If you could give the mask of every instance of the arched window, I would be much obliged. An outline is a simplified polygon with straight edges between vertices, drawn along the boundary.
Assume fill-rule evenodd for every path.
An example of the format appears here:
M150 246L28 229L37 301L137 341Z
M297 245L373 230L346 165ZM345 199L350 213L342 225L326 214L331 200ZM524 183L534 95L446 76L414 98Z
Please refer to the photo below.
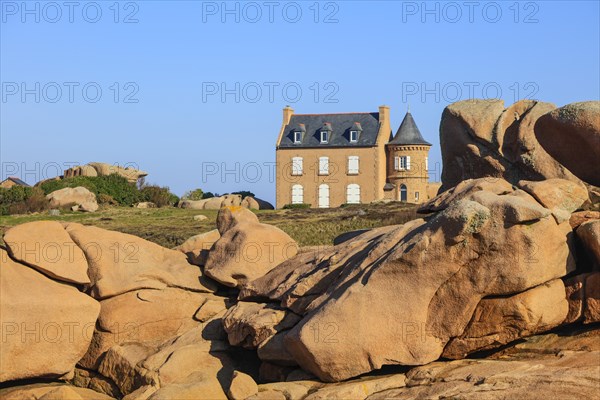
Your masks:
M349 204L360 204L360 186L357 184L349 184L347 187L347 198L346 202Z
M296 184L292 186L292 204L301 204L304 202L303 197L303 186L299 184Z
M407 201L408 197L407 189L406 185L402 184L400 187L400 201L405 202Z
M319 186L318 195L318 204L319 208L329 208L329 186L326 184L322 184Z

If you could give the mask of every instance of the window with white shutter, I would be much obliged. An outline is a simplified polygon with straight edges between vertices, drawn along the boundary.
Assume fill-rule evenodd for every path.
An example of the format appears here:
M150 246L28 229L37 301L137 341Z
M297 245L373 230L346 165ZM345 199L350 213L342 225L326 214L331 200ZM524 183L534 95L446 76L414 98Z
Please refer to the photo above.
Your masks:
M429 171L428 164L428 157L425 157L425 172Z
M360 204L360 186L357 184L349 184L347 187L347 198L346 202L349 204Z
M318 193L318 204L319 208L329 208L329 186L326 184L322 184L319 186Z
M329 175L329 158L327 157L320 157L319 160L319 175Z
M292 204L302 204L303 202L303 186L301 185L297 184L292 186Z
M301 157L293 157L292 160L292 175L298 176L299 175L303 175L303 158Z
M410 168L410 156L401 156L396 158L400 159L399 160L398 162L398 166L397 170L409 170Z
M359 157L357 156L349 156L348 159L348 174L352 175L356 175L359 174Z
M399 169L400 171L400 157L398 156L397 155L394 159L394 170L398 171Z

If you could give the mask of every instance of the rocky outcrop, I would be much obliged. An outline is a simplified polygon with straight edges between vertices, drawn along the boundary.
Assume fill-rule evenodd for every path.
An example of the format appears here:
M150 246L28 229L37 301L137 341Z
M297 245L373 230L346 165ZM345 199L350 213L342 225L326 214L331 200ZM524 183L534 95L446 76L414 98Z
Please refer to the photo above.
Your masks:
M223 207L230 206L240 206L242 202L242 195L225 195L223 196L210 198L206 199L198 200L188 200L186 199L182 200L178 203L178 207L183 208L189 209L204 210L218 210Z
M471 320L462 334L450 341L444 350L443 357L455 359L463 358L474 352L496 348L522 337L550 330L562 324L568 315L569 306L566 296L565 287L561 279L557 279L550 282L512 296L503 298L486 298L481 300L474 312Z
M240 223L254 225L259 223L259 220L256 214L241 207L226 207L221 209L217 217L216 223L217 229L222 236L229 230Z
M559 223L570 219L571 213L578 209L582 204L582 199L585 201L588 197L586 186L578 182L569 182L559 179L549 179L542 181L519 181L518 186L531 195L541 204L546 208L552 211L553 215Z
M212 399L363 399L450 396L484 398L500 394L520 398L532 390L590 396L599 372L594 338L559 340L563 355L551 335L544 339L547 353L536 348L523 357L524 347L538 345L523 338L568 324L582 323L592 329L600 319L599 275L584 256L577 259L587 274L575 269L573 225L580 245L593 250L596 243L594 214L582 214L578 223L571 215L585 200L587 193L577 181L521 181L515 186L503 180L469 179L422 206L424 217L399 226L377 228L346 236L336 246L308 249L262 271L231 263L247 243L255 242L264 229L255 214L242 207L222 207L214 231L191 238L175 250L167 250L136 237L77 224L38 222L15 227L4 236L13 257L2 263L2 321L27 317L25 324L59 319L56 309L87 321L87 341L27 346L9 340L9 364L12 375L4 379L51 377L66 379L73 385L51 384L0 389L1 397L166 399L177 398ZM225 277L239 286L239 300L213 293L217 288L199 268L190 264L186 257L207 255L229 263ZM80 251L79 260L58 257L56 264L30 251L34 243L43 248L60 241L60 250ZM518 339L520 343L504 349L496 359L435 362L439 357L458 358L508 345ZM321 382L346 380L389 364L405 365L391 375L366 376L334 384ZM222 239L227 252L215 253ZM54 294L55 287L62 287L65 294ZM222 287L217 293L236 293ZM44 292L44 298L30 295ZM246 241L235 242L240 234Z
M349 399L353 400L374 399L457 398L466 399L537 399L540 395L585 398L595 398L599 381L600 367L597 361L600 354L598 329L552 333L530 337L486 358L436 362L404 371L389 371L385 374L366 376L340 383L326 384L308 376L289 374L302 379L256 384L252 376L231 368L218 368L224 361L214 362L214 356L192 350L197 346L180 337L156 357L151 357L138 363L134 370L136 374L146 373L154 377L157 370L148 370L144 367L157 368L162 374L165 383L145 384L128 394L126 399L150 398L183 398L206 399L223 398L225 391L230 399L279 399L286 400ZM0 389L0 397L4 399L42 398L59 399L112 399L108 396L62 383L43 383ZM115 367L120 366L121 381L125 384L131 374L132 351L120 351L121 363L115 358ZM189 358L175 351L175 347L183 348L180 341L190 350ZM207 374L198 373L197 367L201 362ZM208 373L223 378L206 380ZM164 361L174 358L172 365L165 365ZM196 357L197 363L187 362ZM49 397L41 397L50 392ZM189 377L180 377L189 373Z
M600 270L600 218L595 220L591 220L583 223L576 229L576 235L582 244L589 259L594 269Z
M251 376L238 371L234 371L229 389L227 393L229 400L243 400L258 393L258 386Z
M2 328L2 350L0 354L0 382L37 377L55 378L69 375L88 348L101 305L90 297L78 291L75 287L54 281L29 267L12 260L4 250L0 248L0 291L1 295L0 308L0 317Z
M228 310L223 319L223 325L228 335L228 339L230 344L238 346L242 346L249 349L255 349L262 343L266 341L277 333L281 331L289 329L299 322L301 317L276 305L245 302L239 302Z
M586 273L573 276L564 281L569 308L567 316L564 323L582 322L588 324L596 322L600 322L600 272L595 272L591 273Z
M155 348L167 339L174 337L198 325L193 316L206 298L204 294L172 288L161 290L141 290L129 292L101 301L102 307L93 336L91 343L86 355L80 360L80 365L88 369L94 369L98 368L102 356L113 346L129 342L133 342L151 349Z
M585 222L595 220L600 220L600 212L596 211L579 211L572 214L570 218L570 226L575 230L582 224Z
M188 263L186 256L181 252L164 248L158 245L135 236L106 230L100 228L73 223L66 224L66 230L75 243L82 249L88 261L88 272L91 282L89 290L91 295L98 299L109 298L123 293L141 289L162 289L168 287L177 287L199 292L213 292L216 288L213 282L206 280L199 268Z
M52 278L77 284L89 284L90 280L87 273L88 269L88 264L83 252L71 238L60 223L55 221L39 221L16 226L8 230L4 236L4 240L10 253L13 258L34 268Z
M526 191L501 181L494 186L501 190L486 190L485 180L475 180L461 190L441 196L423 208L438 208L439 212L426 220L415 220L404 225L374 229L319 255L306 253L285 262L262 277L245 285L240 294L241 300L268 299L302 316L302 320L286 333L283 341L286 350L302 368L327 381L339 381L391 364L411 365L428 363L440 357L451 340L464 333L482 299L489 297L514 295L553 281L573 271L575 264L570 247L571 229L567 219L561 222L552 213L570 210L577 196L570 202L555 204L552 211ZM564 300L557 314L547 317L548 323L540 323L540 329L566 317L568 307ZM556 182L565 195L572 192L570 182ZM516 331L518 336L530 328L531 322L524 318L522 329ZM498 342L513 340L514 332L507 332ZM553 197L552 193L537 196L548 204ZM553 283L551 293L560 293L559 283ZM381 321L386 321L386 328L382 330ZM578 203L586 201L582 195ZM525 301L517 298L515 304Z
M596 184L597 180L589 174L598 174L591 171L586 175L571 169L573 164L566 161L570 158L575 164L579 158L597 160L598 114L592 106L571 105L557 110L553 104L529 100L522 100L505 109L503 100L475 100L457 102L450 105L443 112L440 128L440 141L443 161L442 184L440 192L450 189L466 179L485 177L502 178L514 184L521 180L541 181L545 179L556 178L579 181L578 177L591 184ZM557 117L566 113L562 109L578 109L577 117ZM555 146L580 156L571 155L556 157ZM588 171L596 170L584 162L580 165ZM595 128L591 127L593 118L596 118ZM583 145L586 140L589 144ZM553 143L551 147L547 142Z
M63 383L39 383L0 389L0 397L4 400L21 400L25 399L48 400L114 400L113 397L85 388L77 387Z
M105 176L113 174L119 175L127 179L131 183L136 183L139 179L148 175L148 173L129 166L127 167L123 167L116 165L98 162L92 162L85 165L70 168L64 172L64 178L67 178L79 176L88 176L92 177L99 176Z
M298 246L292 238L280 229L274 226L260 223L254 213L242 207L224 207L219 212L217 219L217 226L221 236L215 243L208 256L205 267L206 275L227 286L240 287L247 283L264 275L269 271L286 260L296 255L298 251Z
M461 360L448 363L438 362L413 369L406 374L406 387L381 391L367 397L368 400L401 399L422 399L457 398L470 400L515 399L563 398L587 398L596 396L600 367L596 361L600 355L599 351L584 351L582 352L565 352L543 358L539 356L535 359L481 360Z
M75 206L77 211L92 212L97 211L98 207L95 194L83 187L76 187L74 188L65 188L54 191L47 195L46 198L49 202L50 208L59 208Z
M210 199L200 200L190 200L184 199L179 201L177 205L178 205L179 208L189 209L202 210L204 209L206 202Z
M270 203L264 200L255 197L249 196L245 198L241 201L241 206L245 208L259 210L273 210L274 206Z
M242 199L242 195L233 194L199 200L191 200L183 199L178 203L178 207L182 208L202 210L218 210L223 207L234 206L241 206L248 209L263 210L272 210L274 209L273 205L268 202L261 199L249 196Z
M600 172L598 166L598 160L600 160L600 101L590 101L570 104L547 113L539 118L535 124L536 138L547 153L582 180L596 186L600 186Z
M221 236L218 230L216 229L207 232L192 236L180 245L173 249L183 252L187 257L189 263L200 266L204 266L210 250L214 244Z
M134 205L135 208L146 209L152 208L156 208L157 207L155 203L151 202L139 202Z

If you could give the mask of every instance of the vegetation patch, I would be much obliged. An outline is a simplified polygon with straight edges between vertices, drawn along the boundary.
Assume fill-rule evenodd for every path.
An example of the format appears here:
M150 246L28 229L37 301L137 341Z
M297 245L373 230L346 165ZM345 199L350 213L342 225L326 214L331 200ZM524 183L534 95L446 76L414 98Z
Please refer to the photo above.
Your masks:
M32 214L5 216L0 222L0 235L13 226L31 221L48 220L75 222L135 235L169 248L179 245L191 236L215 229L217 210L195 210L170 207L147 209L121 207L104 207L94 213L82 213L66 211L57 216L50 216L47 211ZM255 211L260 221L278 227L290 235L300 246L331 245L335 237L348 231L372 228L389 225L402 224L418 217L415 205L399 203L363 205L359 207L353 207L330 209L307 209L265 210ZM208 219L201 221L193 220L195 215L205 215Z

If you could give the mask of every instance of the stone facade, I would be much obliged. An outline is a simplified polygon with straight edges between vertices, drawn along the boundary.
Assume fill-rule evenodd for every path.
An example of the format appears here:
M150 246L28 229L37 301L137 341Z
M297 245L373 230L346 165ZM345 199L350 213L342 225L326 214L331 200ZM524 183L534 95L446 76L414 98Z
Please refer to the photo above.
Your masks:
M329 207L338 207L347 202L347 195L348 185L357 184L360 188L360 203L370 203L383 197L383 186L380 181L386 175L380 171L381 158L377 147L373 148L357 148L352 151L342 148L329 149L325 152L312 149L286 149L277 152L277 194L276 199L277 207L292 203L292 193L294 186L301 185L303 189L303 202L315 207L319 207L319 188L323 185L327 185L329 189ZM292 175L292 160L295 156L303 158L303 175ZM348 159L351 155L359 157L359 174L348 173ZM329 160L329 175L319 173L319 157L327 156Z
M422 145L393 145L391 144L387 146L387 167L388 181L395 187L391 190L393 200L414 203L421 203L428 200L428 193L429 179L427 170L428 168L428 157L430 146ZM399 168L397 160L402 157L409 157L410 163L407 168Z
M294 114L294 110L288 106L283 111L283 122L278 137L276 155L276 208L289 204L309 204L313 208L337 207L349 203L369 203L379 201L404 201L412 203L422 203L436 195L440 184L430 184L427 173L428 153L431 145L422 138L409 112L395 136L391 133L390 108L382 105L377 113L317 114Z
M31 186L29 185L20 179L16 177L8 177L8 178L1 182L0 183L0 188L9 189L14 186L20 186L27 187Z

